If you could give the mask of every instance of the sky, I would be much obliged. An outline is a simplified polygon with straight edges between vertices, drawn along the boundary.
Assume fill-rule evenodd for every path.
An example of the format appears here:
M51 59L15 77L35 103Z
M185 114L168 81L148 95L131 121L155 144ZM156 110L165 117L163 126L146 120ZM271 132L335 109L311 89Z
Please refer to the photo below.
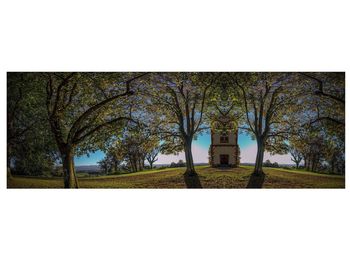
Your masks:
M245 134L239 134L238 141L241 153L241 163L254 163L256 155L257 149L256 142L249 136ZM199 136L197 140L193 142L192 149L193 157L195 163L208 163L208 152L210 144L210 134L204 134ZM98 152L88 154L89 156L85 155L80 157L75 157L75 165L96 165L98 161L104 158L104 153L100 151L96 151ZM271 155L265 151L264 160L265 162L268 158L272 162L276 162L280 164L293 164L290 154L282 155ZM185 156L183 152L176 155L166 155L160 154L158 157L158 161L154 164L169 164L172 162L177 162L181 159L185 161Z

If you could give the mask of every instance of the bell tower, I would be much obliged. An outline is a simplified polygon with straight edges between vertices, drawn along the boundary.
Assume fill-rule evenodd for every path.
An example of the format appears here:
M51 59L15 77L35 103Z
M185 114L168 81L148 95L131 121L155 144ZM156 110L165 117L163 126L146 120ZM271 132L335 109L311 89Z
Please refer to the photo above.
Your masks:
M238 144L238 125L236 121L238 119L239 113L236 109L237 101L234 85L230 77L224 74L223 73L217 83L215 98L212 102L213 107L211 117L211 143L209 151L209 162L212 167L238 167L240 160L240 150Z
M210 160L209 160L211 167L238 167L240 159L240 150L238 144L238 130L233 125L231 120L222 116L221 120L217 120L212 123L211 134L211 145L209 151Z

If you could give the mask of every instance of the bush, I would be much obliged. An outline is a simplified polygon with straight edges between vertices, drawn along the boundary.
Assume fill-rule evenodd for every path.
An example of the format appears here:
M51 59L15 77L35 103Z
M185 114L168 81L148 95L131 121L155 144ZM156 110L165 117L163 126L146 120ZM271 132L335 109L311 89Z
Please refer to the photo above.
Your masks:
M185 167L186 165L186 164L183 160L179 160L178 163L172 162L169 167L171 168L180 167Z
M275 161L272 165L272 167L279 168L279 164L276 162Z
M272 164L270 160L266 160L263 164L264 167L272 167Z
M270 160L266 160L263 164L264 167L271 167L278 168L279 166L280 165L276 162L272 163L271 162Z

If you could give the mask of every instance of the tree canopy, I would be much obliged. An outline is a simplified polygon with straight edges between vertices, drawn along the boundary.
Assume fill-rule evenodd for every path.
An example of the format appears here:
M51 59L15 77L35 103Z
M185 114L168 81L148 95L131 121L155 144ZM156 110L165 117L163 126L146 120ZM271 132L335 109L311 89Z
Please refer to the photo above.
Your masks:
M132 172L147 168L146 160L152 170L160 152L167 155L184 151L186 171L184 177L187 187L202 187L193 161L192 144L197 137L213 128L213 124L224 129L233 129L250 134L257 144L257 152L254 172L250 178L248 187L262 187L265 176L263 169L264 153L281 154L290 153L297 168L304 167L312 171L324 171L343 174L345 165L345 74L337 72L137 72L52 72L18 73L8 73L7 96L8 169L16 173L32 175L50 174L61 163L65 187L79 187L74 167L74 157L99 150L106 152L105 159L100 161L100 166L108 173L118 173L122 170ZM225 119L231 119L230 125L219 125Z

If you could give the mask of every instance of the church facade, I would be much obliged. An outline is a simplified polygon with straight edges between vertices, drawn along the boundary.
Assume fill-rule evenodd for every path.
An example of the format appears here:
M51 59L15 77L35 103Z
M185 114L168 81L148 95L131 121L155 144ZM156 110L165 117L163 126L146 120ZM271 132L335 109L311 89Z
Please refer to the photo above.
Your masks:
M213 123L211 130L211 144L209 150L209 162L212 167L238 167L240 160L240 151L238 143L238 132L237 128L230 127L230 122L223 120Z

